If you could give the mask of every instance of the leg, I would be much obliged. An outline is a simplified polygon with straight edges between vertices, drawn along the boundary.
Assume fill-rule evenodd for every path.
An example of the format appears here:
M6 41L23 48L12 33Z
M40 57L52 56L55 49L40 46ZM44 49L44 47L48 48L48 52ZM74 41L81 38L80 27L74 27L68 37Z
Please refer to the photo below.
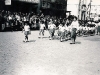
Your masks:
M28 35L25 35L25 40L29 41L28 40Z
M44 36L44 30L42 30L42 36Z
M41 38L41 29L39 32L39 37L37 38Z
M76 36L77 35L75 35L73 43L75 44Z

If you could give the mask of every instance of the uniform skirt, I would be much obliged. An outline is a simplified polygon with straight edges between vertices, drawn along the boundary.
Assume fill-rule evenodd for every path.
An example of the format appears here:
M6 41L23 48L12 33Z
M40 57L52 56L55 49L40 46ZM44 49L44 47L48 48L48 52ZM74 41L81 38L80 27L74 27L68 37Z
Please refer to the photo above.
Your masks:
M97 29L98 32L100 32L100 26L98 26Z
M76 38L76 31L77 29L76 28L72 28L71 34L71 38Z
M30 31L24 31L25 36L26 35L29 35L30 33Z
M49 31L50 35L54 36L55 30L56 29L50 29Z
M44 33L44 29L40 29L40 32Z

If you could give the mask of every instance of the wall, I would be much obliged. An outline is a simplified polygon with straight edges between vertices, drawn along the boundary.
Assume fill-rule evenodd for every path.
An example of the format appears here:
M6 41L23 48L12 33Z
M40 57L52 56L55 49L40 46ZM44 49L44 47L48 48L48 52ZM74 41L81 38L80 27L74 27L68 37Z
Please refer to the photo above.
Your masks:
M68 4L67 6L67 10L70 11L71 11L71 15L74 15L78 17L78 4Z

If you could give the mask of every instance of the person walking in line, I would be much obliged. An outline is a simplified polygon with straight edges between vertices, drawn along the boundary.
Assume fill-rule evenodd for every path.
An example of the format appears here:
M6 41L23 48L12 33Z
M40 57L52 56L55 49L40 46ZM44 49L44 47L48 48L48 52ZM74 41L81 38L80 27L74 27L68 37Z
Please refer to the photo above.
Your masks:
M65 41L65 33L66 29L63 23L62 26L60 28L61 33L60 37L60 41L61 43L64 39Z
M28 40L28 36L30 33L30 27L26 21L25 24L23 31L24 29L25 41L23 42L30 42Z
M49 41L50 40L54 38L55 29L56 27L54 23L52 22L50 22L48 26L50 37Z
M40 29L39 34L39 38L41 38L41 33L42 35L42 39L44 35L44 29L46 28L43 20L42 22L41 20L40 25Z
M77 17L74 17L74 20L71 25L71 39L73 41L69 44L75 44L76 36L77 32L76 34L77 30L78 26L79 28L79 24L77 20Z
M98 20L98 23L96 27L97 31L96 33L98 33L95 35L100 35L100 22Z

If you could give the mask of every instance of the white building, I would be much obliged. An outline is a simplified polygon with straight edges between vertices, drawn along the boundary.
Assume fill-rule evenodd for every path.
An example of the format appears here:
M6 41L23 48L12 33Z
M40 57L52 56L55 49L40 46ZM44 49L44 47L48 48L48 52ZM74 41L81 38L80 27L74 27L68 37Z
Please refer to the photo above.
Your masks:
M88 10L88 11L86 11L86 16L89 16L89 14L87 14L88 11L90 11L90 13L91 14L90 17L94 18L93 17L96 17L97 15L100 14L100 1L99 0L69 0L67 2L68 5L67 5L67 11L71 11L71 15L74 15L78 17L78 15L80 15L81 13L80 13L81 12L81 5L80 5L80 12L79 12L79 1L81 1L82 4L86 4L86 10ZM90 1L91 1L91 10L89 9L90 7L89 4L90 4ZM92 13L92 14L91 13Z

